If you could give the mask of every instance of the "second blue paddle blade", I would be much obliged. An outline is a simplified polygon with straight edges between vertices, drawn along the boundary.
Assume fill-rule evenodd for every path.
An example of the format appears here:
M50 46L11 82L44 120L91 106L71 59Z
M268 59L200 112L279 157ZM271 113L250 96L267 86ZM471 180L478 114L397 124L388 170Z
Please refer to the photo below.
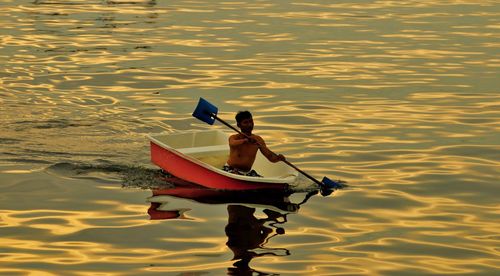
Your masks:
M215 116L217 115L218 109L217 107L213 105L209 102L202 98L200 98L197 106L192 115L200 120L205 122L211 125L213 125L215 120Z
M339 181L334 181L326 177L325 176L322 180L322 185L323 183L324 188L333 189L339 189L343 188L344 184Z

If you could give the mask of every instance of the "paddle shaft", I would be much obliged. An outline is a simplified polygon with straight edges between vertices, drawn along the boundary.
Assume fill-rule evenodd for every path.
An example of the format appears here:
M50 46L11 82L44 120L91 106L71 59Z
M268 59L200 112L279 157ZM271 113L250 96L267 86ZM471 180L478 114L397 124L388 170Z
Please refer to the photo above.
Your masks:
M242 132L231 125L218 117L217 115L212 113L211 115L217 120L227 126L240 134L246 136L244 137L250 138L249 136L243 133Z
M296 170L317 184L321 186L323 186L323 183L313 177L300 169L288 161L287 160L283 160L284 164L285 163ZM218 117L217 115L212 113L213 114L209 114L212 116L217 120L223 124L227 126L240 134L250 139L252 138L248 136L248 135L242 132L223 120Z
M317 184L321 186L323 186L323 183L313 177L297 167L288 161L286 160L282 161L284 162L288 165L296 170L311 180Z

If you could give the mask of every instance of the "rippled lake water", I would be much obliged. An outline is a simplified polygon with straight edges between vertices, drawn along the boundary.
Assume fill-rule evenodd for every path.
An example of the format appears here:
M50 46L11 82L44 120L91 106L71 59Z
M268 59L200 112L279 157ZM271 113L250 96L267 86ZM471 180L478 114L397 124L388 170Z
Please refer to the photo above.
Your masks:
M500 80L500 2L491 0L397 1L269 1L55 0L0 0L0 275L131 275L148 274L171 275L445 275L497 275L500 268ZM234 123L234 113L245 108L254 112L257 133L264 137L271 148L314 176L346 180L350 186L325 197L301 190L291 194L202 193L190 199L172 195L173 186L160 180L157 168L150 163L147 134L216 128L225 129L222 125L208 126L190 116L200 96L219 106L220 117Z

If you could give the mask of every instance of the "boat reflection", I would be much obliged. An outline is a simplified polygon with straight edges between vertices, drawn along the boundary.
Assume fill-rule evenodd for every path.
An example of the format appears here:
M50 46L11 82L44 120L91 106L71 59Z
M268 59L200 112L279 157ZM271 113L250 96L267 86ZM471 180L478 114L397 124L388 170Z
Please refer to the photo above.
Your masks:
M225 191L209 189L177 179L170 179L174 187L152 189L152 196L148 199L151 205L148 210L151 220L188 219L184 214L191 209L166 208L170 197L187 199L206 204L227 204L228 221L224 231L227 237L226 245L233 253L233 267L228 268L228 275L241 275L266 274L254 270L250 267L250 263L253 258L264 256L283 256L290 255L290 251L285 248L275 248L268 246L270 239L276 236L285 234L284 225L289 214L297 213L301 206L312 196L319 192L314 190L306 194L301 203L292 203L289 198L294 192L280 190L246 191ZM256 216L257 210L262 210L263 215Z
M200 203L209 204L215 204L248 205L253 206L258 205L268 209L273 209L288 213L292 213L297 212L299 208L299 204L290 202L289 197L292 193L281 190L247 191L226 191L210 189L192 185L187 187L177 186L171 188L155 189L152 190L152 196L148 200L151 204L148 210L151 220L185 218L183 214L190 209L170 209L166 208L167 202L164 196L169 196L173 197L193 200Z

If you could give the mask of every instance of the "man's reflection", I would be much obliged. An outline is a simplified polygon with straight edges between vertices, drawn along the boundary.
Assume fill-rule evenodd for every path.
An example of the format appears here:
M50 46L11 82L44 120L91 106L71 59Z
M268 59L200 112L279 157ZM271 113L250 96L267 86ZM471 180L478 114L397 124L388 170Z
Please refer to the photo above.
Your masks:
M281 255L290 255L288 249L270 248L264 247L268 240L275 235L284 234L284 229L274 225L281 224L286 222L286 215L265 208L264 212L268 218L257 219L254 215L256 209L240 205L229 205L227 209L228 211L228 223L225 228L225 232L228 238L226 245L232 250L234 255L233 260L239 260L234 263L234 267L228 269L230 275L251 275L255 271L249 267L249 263L253 258L268 255L280 256L279 251L285 252ZM257 254L256 250L263 251ZM270 236L275 230L275 234Z

